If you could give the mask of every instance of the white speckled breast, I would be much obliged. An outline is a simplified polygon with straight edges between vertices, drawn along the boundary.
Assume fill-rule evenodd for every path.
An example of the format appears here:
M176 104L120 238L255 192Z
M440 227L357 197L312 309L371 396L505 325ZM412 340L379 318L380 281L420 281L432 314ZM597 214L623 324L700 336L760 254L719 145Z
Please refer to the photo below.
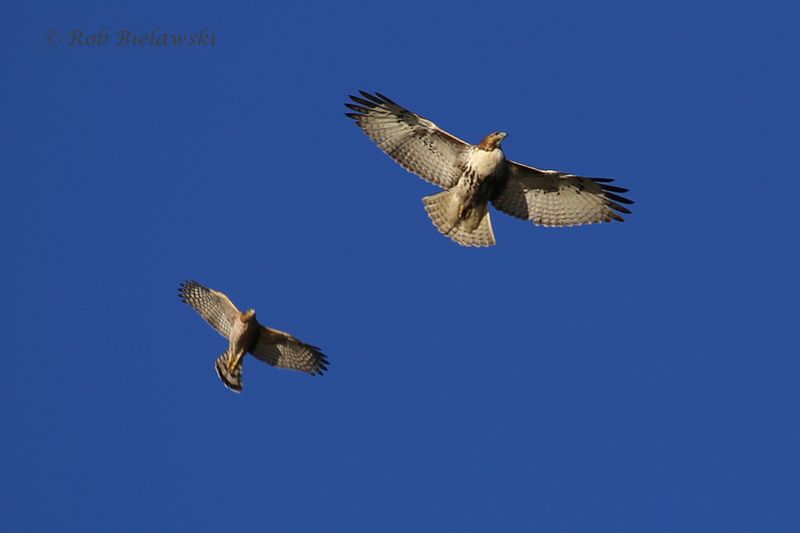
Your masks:
M504 160L504 155L501 149L495 149L491 151L487 151L478 149L474 149L470 155L468 160L467 167L473 171L479 178L483 178L492 174L497 170L498 166L502 164Z

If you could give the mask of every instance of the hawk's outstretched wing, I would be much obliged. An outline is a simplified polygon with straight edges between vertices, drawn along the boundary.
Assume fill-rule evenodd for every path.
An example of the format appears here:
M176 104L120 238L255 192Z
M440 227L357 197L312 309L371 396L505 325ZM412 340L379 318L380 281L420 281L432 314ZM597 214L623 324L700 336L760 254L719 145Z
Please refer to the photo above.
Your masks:
M304 343L287 333L267 327L262 326L260 331L258 340L251 351L253 356L273 366L301 371L314 375L322 375L327 369L328 361L326 357L317 347Z
M471 145L441 129L432 122L406 109L379 93L373 95L364 91L359 91L363 98L356 96L349 96L355 103L348 103L344 105L356 113L345 113L387 154L407 170L440 187L449 189L455 185L462 171L459 167L460 158L470 149Z
M179 293L181 299L192 307L217 331L225 338L229 340L233 322L240 312L225 294L205 287L194 281L187 281L180 284Z
M582 177L556 171L544 170L514 162L507 161L507 178L505 182L493 196L492 203L498 210L541 226L567 226L625 220L617 213L630 214L630 210L619 204L632 204L633 201L614 193L625 193L627 189L610 185L612 179Z

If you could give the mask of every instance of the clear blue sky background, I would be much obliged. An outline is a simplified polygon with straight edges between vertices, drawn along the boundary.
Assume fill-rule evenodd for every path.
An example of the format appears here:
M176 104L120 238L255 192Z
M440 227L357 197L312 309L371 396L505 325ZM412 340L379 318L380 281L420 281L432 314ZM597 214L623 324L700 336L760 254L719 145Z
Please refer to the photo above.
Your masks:
M143 3L127 6L88 1L5 7L2 56L2 308L3 352L0 511L5 531L483 532L488 531L800 531L797 199L800 194L797 10L778 3L557 2L512 4L323 3ZM500 128L511 133L504 145L508 157L542 167L616 178L637 202L628 223L549 230L495 214L496 248L464 249L437 234L419 200L437 189L398 167L343 116L346 95L360 89L378 90L470 141ZM329 374L317 379L248 361L242 396L223 389L212 366L225 344L175 293L184 278L225 291L242 307L255 307L263 321L323 347L332 362ZM206 26L216 35L216 46L200 48L69 47L68 31L137 31L197 32ZM62 35L55 47L45 43L49 29Z

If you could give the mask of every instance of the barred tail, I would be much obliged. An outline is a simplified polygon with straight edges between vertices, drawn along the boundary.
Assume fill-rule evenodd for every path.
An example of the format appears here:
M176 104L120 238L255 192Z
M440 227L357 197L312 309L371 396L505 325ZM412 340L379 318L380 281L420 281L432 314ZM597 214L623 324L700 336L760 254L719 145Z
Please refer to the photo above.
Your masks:
M243 359L241 359L235 369L229 371L229 361L232 356L227 350L216 360L215 367L217 374L227 388L238 393L243 389L242 377Z
M495 241L489 212L486 205L472 207L466 218L459 218L459 200L453 189L422 198L425 208L432 221L439 231L461 245L481 247L494 245Z

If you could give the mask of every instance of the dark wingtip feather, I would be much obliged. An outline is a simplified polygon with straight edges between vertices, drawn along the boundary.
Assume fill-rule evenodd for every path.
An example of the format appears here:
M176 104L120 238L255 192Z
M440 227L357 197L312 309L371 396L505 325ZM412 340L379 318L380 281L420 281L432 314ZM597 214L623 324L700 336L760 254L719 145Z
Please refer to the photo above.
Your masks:
M369 110L363 106L354 104L346 103L345 105L347 108L360 113L367 113Z
M372 101L367 100L354 96L349 97L355 102L370 109L376 107L376 104Z
M327 357L321 350L319 347L311 345L307 345L315 354L314 367L308 372L313 376L319 375L323 375L328 369L329 361Z
M607 204L609 207L624 214L632 214L630 210L614 202L609 201Z
M359 90L359 93L365 98L378 105L381 105L386 103L376 96L362 90Z
M605 197L611 200L615 200L617 202L630 205L635 203L634 201L622 196L613 193L625 193L629 192L629 189L612 185L606 185L615 180L611 178L587 178L590 180L599 184L603 192Z
M604 190L618 193L622 193L629 192L629 189L621 187L604 184L602 184L601 187Z
M181 301L188 304L187 295L188 291L193 287L202 287L199 283L193 280L185 280L179 285L178 292L179 297Z
M633 201L627 198L608 192L606 192L605 197L611 200L613 200L620 203L627 204L629 205L634 203Z
M375 94L382 99L387 103L394 104L396 105L396 103L381 93L376 91L376 93Z

